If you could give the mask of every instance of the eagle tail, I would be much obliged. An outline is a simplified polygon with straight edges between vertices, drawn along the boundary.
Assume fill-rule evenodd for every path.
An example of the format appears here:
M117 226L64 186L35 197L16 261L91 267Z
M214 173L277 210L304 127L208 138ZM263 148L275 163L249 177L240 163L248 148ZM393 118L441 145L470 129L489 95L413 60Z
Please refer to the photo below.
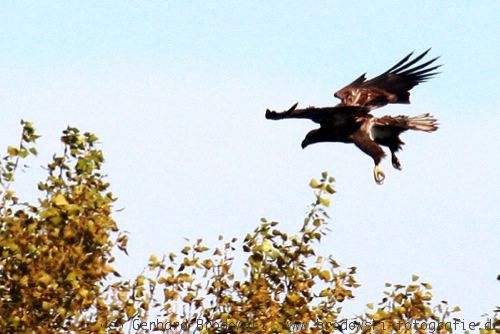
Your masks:
M375 130L379 131L385 128L389 128L396 132L400 133L407 130L416 130L430 132L434 131L438 129L438 125L437 120L433 116L427 113L412 117L402 115L394 117L390 116L386 116L379 118L374 119Z
M425 113L417 116L411 117L408 118L407 125L409 129L430 132L435 131L438 129L438 125L437 120L431 115L429 113Z

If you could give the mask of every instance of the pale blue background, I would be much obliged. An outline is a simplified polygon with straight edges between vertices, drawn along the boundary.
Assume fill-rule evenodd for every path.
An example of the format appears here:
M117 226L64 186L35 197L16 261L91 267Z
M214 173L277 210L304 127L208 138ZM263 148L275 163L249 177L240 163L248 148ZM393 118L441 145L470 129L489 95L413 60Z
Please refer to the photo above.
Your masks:
M357 298L346 307L346 315L362 312L366 303L381 300L384 281L407 283L414 272L433 284L436 297L462 306L462 317L473 322L500 303L500 285L495 276L500 273L499 154L499 68L500 2L496 1L356 1L277 2L133 1L3 1L0 7L0 77L1 147L17 142L20 118L33 120L42 134L39 158L32 162L33 172L19 176L19 192L32 197L37 180L45 174L40 168L59 148L60 131L69 124L99 134L107 159L106 170L122 212L114 214L121 228L130 231L130 257L119 257L119 269L128 278L141 271L149 255L178 250L187 238L203 237L213 245L218 234L241 237L255 228L261 216L282 221L281 228L291 233L298 230L312 195L306 183L325 169L337 177L338 194L332 199L332 232L319 247L322 255L333 254L344 266L358 266L361 288L356 291ZM396 171L385 160L386 182L381 188L372 181L372 160L351 145L333 144L314 145L303 151L299 145L305 133L316 125L306 121L265 121L265 108L285 109L298 100L301 106L334 104L333 92L367 70L369 76L379 74L412 50L422 51L432 46L431 56L442 55L442 75L412 90L412 105L393 106L377 111L376 115L433 113L440 121L441 129L435 133L405 133L402 138L408 143L400 156L404 171Z

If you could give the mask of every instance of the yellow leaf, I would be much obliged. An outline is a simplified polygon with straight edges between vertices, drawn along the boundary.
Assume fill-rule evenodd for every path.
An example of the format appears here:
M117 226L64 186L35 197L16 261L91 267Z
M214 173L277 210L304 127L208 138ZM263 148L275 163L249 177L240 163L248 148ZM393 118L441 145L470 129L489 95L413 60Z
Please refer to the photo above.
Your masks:
M194 249L195 251L200 253L205 251L209 250L209 248L205 246L199 245L197 246L195 246Z
M115 272L114 268L111 265L107 264L103 267L103 271L106 275L107 274Z
M128 317L131 318L135 315L136 311L135 307L132 305L128 305L125 309L126 312Z
M376 321L380 321L385 319L390 315L387 312L381 309L380 310L373 314L369 314L369 316L372 320Z
M264 252L268 252L272 249L273 249L272 243L267 239L265 240L264 240L261 247Z
M15 316L11 318L12 320L12 324L17 327L21 320L19 317L20 316Z
M56 225L62 222L63 218L60 216L51 216L53 217L49 218L49 221L55 225Z
M157 256L155 255L151 255L149 259L151 267L152 266L157 266L159 264L159 260Z
M123 302L127 302L126 301L128 298L127 293L124 291L120 291L118 294L118 299Z
M39 213L41 214L39 215L41 219L50 218L50 217L55 216L59 214L58 209L54 208L50 208L50 209L45 210Z
M66 276L65 281L72 282L76 279L77 275L77 272L74 270L72 271Z
M165 300L172 300L177 298L178 294L178 292L174 290L166 290L165 288L164 292L164 296Z
M188 304L191 303L195 296L191 293L189 293L183 298L183 302L188 303Z
M10 145L7 149L8 154L12 157L13 156L17 156L19 154L19 150L16 148L11 146Z
M325 281L330 281L331 279L331 274L329 270L323 270L319 273L319 277Z
M26 287L28 284L29 279L28 275L26 275L22 277L19 283L21 284L19 285Z
M66 209L68 213L69 214L71 215L79 213L83 209L79 206L74 204L69 204Z
M297 293L294 292L290 293L285 297L293 304L298 303L296 302L300 300L300 296Z
M310 268L309 271L312 276L315 276L319 274L319 269L316 267L312 267L314 268Z
M412 281L414 282L418 280L419 278L419 276L414 274L413 276L412 274Z
M408 292L413 292L417 290L418 289L418 285L409 285L406 290Z
M320 292L320 297L327 297L331 295L332 293L333 292L329 289L325 289Z
M213 263L212 260L208 259L205 259L202 263L202 264L204 268L209 270L210 269L213 267Z
M49 310L51 307L52 306L51 303L47 302L48 301L43 301L42 304L42 309L45 311Z
M431 288L432 290L432 285L428 283L422 283L422 284L425 288L430 290Z
M328 198L320 197L319 200L320 204L321 204L326 207L329 207L330 203L330 200Z
M309 184L311 188L316 189L321 187L321 185L317 180L313 178L313 180L312 178Z
M69 204L65 197L61 194L57 194L53 199L53 203L58 206L62 206L67 205Z
M81 288L78 292L78 293L81 297L86 298L88 295L89 291L87 289L83 288Z
M72 228L65 227L63 231L63 237L66 239L71 239L75 237L75 234Z
M40 282L47 286L52 281L52 277L46 273L44 272L43 272L38 280Z
M60 315L65 316L67 312L67 310L63 307L59 307L57 310L57 311Z

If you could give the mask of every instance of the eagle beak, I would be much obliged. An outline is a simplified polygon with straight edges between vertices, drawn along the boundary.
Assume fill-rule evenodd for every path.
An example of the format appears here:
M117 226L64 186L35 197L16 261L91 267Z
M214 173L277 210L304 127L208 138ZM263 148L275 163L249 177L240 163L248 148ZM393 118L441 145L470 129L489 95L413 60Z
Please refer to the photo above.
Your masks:
M309 141L306 139L304 139L301 144L302 149L304 149L309 145Z

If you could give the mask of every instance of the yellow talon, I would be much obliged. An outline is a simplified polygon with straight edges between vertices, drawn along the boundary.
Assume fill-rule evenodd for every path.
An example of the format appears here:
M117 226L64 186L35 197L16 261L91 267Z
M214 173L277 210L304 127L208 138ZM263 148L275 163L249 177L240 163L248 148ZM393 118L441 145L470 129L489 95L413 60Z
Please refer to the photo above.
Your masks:
M373 171L374 175L375 182L380 185L382 185L385 178L385 174L381 167L377 166L375 166Z

